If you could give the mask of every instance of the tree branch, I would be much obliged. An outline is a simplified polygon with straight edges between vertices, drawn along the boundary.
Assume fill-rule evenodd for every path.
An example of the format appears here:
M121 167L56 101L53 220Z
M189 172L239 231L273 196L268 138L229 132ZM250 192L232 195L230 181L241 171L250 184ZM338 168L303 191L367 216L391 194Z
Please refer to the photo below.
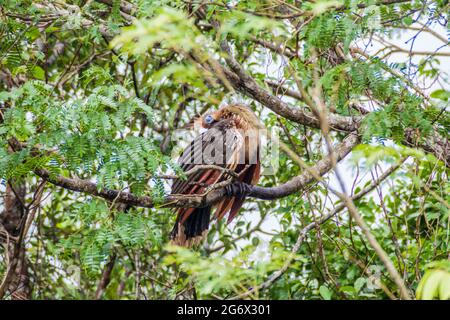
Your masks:
M258 85L254 78L247 74L243 68L232 56L230 47L224 42L222 42L221 48L227 55L225 59L230 69L223 67L223 72L234 89L243 94L250 97L259 102L277 114L295 122L315 128L320 128L320 121L313 113L308 111L304 108L293 108L279 98L273 95ZM358 129L361 117L348 117L335 114L328 115L328 121L332 129L348 132L352 132Z
M69 190L84 193L103 198L107 200L130 205L149 208L156 207L204 207L216 203L225 196L241 195L266 200L270 200L284 197L293 194L302 190L315 180L314 176L309 172L314 172L318 175L323 176L332 169L333 165L328 156L318 162L306 172L279 186L268 188L237 183L230 185L230 188L226 187L212 190L204 194L194 195L180 195L174 194L166 196L162 203L155 203L151 197L147 196L137 196L131 193L118 190L113 190L99 187L98 185L88 180L52 175L47 169L40 169L34 170L36 174L50 183ZM349 134L335 150L336 158L339 160L343 159L359 142L359 137L355 134Z

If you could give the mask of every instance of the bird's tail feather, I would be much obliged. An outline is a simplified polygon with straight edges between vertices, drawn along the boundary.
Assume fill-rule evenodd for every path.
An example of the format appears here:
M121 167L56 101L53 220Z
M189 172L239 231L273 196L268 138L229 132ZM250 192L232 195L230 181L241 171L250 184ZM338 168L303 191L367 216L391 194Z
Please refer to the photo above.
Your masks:
M209 228L211 208L211 206L201 208L197 208L192 212L189 215L186 219L181 219L182 215L179 215L170 235L171 240L171 244L187 247L191 247L200 244L203 239L206 235Z

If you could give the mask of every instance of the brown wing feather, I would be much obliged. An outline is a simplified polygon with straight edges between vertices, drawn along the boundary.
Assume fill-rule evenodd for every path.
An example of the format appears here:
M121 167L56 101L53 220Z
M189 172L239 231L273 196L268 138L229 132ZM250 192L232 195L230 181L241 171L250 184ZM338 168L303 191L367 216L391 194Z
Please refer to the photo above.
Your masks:
M236 168L239 149L242 143L242 138L238 132L234 128L229 126L229 122L223 120L217 128L212 128L198 136L183 152L179 160L180 167L186 172L199 164L206 164L203 158L204 151L210 149L221 151L228 149L233 152L226 152L223 163L208 163L221 166L233 170ZM223 181L229 177L218 170L210 169L206 169L198 172L188 177L187 180L177 179L173 182L172 189L172 194L200 194L204 193L206 188L201 184L210 185ZM191 208L180 208L177 211L179 221L184 222L194 210ZM227 134L226 138L223 146L217 145L221 142L213 138L216 134Z
M228 212L233 204L233 202L235 198L233 197L227 197L226 199L219 203L216 210L214 214L214 218L218 220L222 219L224 215Z
M216 170L205 170L203 174L198 181L199 184L194 185L193 184L191 189L186 190L187 194L200 194L204 193L205 189L205 187L201 186L200 183L203 183L207 185L211 185L215 183L219 178L220 172ZM178 214L180 218L180 222L183 223L188 218L190 213L192 213L195 208L183 208L179 209Z
M258 137L256 141L251 142L256 144L256 149L252 149L251 143L249 141L247 136L245 145L246 149L245 154L246 159L245 164L240 164L236 169L236 171L239 175L239 181L243 182L247 184L255 185L259 181L260 175L260 142ZM245 201L245 197L233 197L230 202L232 205L225 209L228 211L229 209L228 223L232 221L242 206L244 201ZM253 159L250 153L252 153L251 148L256 154L256 163L250 164L247 163L251 163L250 159ZM221 217L226 214L226 212L222 212Z
M256 164L250 165L245 173L244 172L241 178L240 176L240 181L249 184L255 184L259 181L260 171L260 165L259 160ZM230 208L230 212L228 216L228 222L231 222L238 212L242 206L244 201L245 201L245 197L238 198L236 197L235 196L232 207Z

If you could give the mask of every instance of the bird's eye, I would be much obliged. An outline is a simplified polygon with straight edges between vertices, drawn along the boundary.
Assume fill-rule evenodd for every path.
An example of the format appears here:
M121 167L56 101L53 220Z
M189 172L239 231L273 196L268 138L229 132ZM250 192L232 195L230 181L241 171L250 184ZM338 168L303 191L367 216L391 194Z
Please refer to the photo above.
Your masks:
M204 120L206 124L212 124L214 122L214 118L210 115L207 115Z

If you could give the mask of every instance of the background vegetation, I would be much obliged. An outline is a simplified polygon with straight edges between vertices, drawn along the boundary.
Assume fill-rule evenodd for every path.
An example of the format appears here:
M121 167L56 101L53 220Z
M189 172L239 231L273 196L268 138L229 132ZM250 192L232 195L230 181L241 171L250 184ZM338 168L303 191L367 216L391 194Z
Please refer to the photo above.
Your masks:
M450 169L448 63L439 63L449 56L449 2L444 0L298 1L236 1L102 0L44 1L0 0L0 177L2 182L0 208L0 297L6 299L164 299L188 298L347 299L450 298L449 238L450 234ZM181 200L166 198L167 174L180 174L172 153L175 133L196 115L233 101L245 102L253 108L270 130L278 130L282 144L278 171L261 179L261 187L276 187L285 192L273 201L250 198L233 224L214 223L204 247L194 251L166 246L175 215L163 203L180 206ZM414 48L418 37L426 37L441 44L426 51ZM406 44L394 40L403 33L412 35ZM391 59L400 52L404 60ZM285 185L296 185L288 193Z

